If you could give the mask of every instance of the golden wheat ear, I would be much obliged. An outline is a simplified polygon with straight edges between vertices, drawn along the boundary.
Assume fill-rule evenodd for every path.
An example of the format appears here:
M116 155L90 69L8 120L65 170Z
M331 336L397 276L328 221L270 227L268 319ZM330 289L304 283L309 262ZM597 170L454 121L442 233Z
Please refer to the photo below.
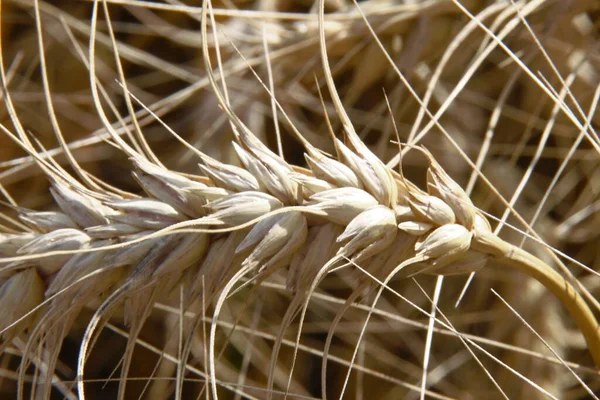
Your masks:
M197 224L204 226L230 226L223 233L229 237L243 226L252 227L230 252L245 255L236 274L234 262L221 265L221 276L233 278L225 280L209 272L211 266L200 267L197 272L205 281L211 298L218 297L214 319L232 287L248 273L279 269L291 264L289 287L297 292L289 309L274 349L270 377L274 376L273 370L283 333L303 302L299 335L309 299L321 279L342 260L363 263L384 252L386 259L376 263L385 279L375 298L375 303L390 280L401 272L407 277L423 273L445 275L478 271L491 259L526 273L538 280L559 298L578 324L587 341L591 356L597 360L599 341L596 321L589 308L568 282L544 263L520 249L505 242L491 232L489 224L474 207L464 192L444 171L429 152L428 194L404 181L393 179L394 187L383 190L377 185L368 185L365 181L372 173L371 155L365 158L345 147L345 166L359 178L365 190L355 186L318 189L312 182L294 181L298 191L312 193L292 200L284 189L265 184L262 192L255 190L222 191L219 198L194 196L191 201L185 194L195 183L144 161L144 177L139 180L155 198L101 202L54 181L55 196L63 214L37 215L27 211L20 216L39 232L2 237L3 261L12 262L3 269L8 276L2 284L0 304L13 311L3 325L3 339L9 341L25 330L35 327L34 311L42 303L48 305L58 319L57 311L66 305L75 314L82 304L115 289L96 313L83 340L79 365L80 377L97 324L123 300L133 329L126 353L122 376L125 381L135 341L154 301L161 292L167 293L189 267L210 260L211 248L222 249L223 239L209 233L178 233L155 239L143 239L150 234L189 220L189 215L175 210L203 210ZM255 146L240 153L252 158L248 165L262 165L243 171L261 179L271 163L271 154L265 154ZM89 275L104 267L102 260L108 261L109 269L130 265L129 276L119 275L120 286L100 274L93 285L80 283ZM378 203L377 198L390 191L407 194L391 206ZM319 211L318 221L309 223L301 209ZM231 186L222 176L210 183L216 187ZM45 342L56 347L66 332L62 331L55 340ZM221 170L243 174L239 168L221 166ZM393 244L399 241L409 245L405 252ZM152 294L140 303L139 290ZM85 268L67 277L75 264ZM188 301L194 301L200 289L197 285ZM312 255L302 260L294 259L295 254ZM329 185L343 185L345 180L332 180ZM17 288L30 287L27 297ZM125 398L124 382L118 397ZM131 242L132 231L141 238ZM34 296L30 293L43 293L48 297ZM344 310L334 320L333 330ZM321 163L317 170L321 173L325 164ZM338 244L338 251L328 254ZM225 285L221 293L214 290Z
M86 365L97 339L113 314L123 309L123 320L130 330L122 360L117 398L124 400L136 345L152 310L181 290L181 313L196 311L193 321L180 329L187 337L179 352L175 395L181 396L189 358L200 326L208 320L211 332L201 334L209 343L202 361L214 400L222 389L238 393L222 377L217 331L226 316L228 298L254 283L258 288L269 279L282 277L292 298L273 337L270 362L266 377L267 398L272 398L276 384L287 395L293 384L293 373L310 304L323 281L334 272L350 277L352 290L330 324L322 354L321 397L327 398L327 367L333 338L344 315L360 299L376 290L357 342L365 336L368 324L391 281L426 275L444 276L466 274L502 265L534 278L560 300L583 334L591 359L600 367L600 327L580 287L528 252L500 238L466 192L425 148L405 146L427 158L426 187L422 188L388 166L360 139L336 90L325 44L325 0L319 1L318 33L326 82L343 129L343 140L333 138L336 156L327 156L302 139L308 169L291 164L261 141L234 111L229 99L221 61L218 66L221 82L215 77L210 57L208 27L212 25L216 52L220 61L217 28L210 1L202 2L202 50L208 78L220 106L227 117L236 138L230 145L239 161L234 166L199 152L198 170L203 176L185 175L162 166L141 136L129 143L116 134L103 111L96 82L94 52L98 4L95 0L89 66L96 108L117 146L128 156L140 196L106 189L84 171L71 156L69 160L81 179L71 176L53 159L38 153L20 124L9 96L2 59L2 88L18 134L10 137L28 152L48 177L57 210L35 211L18 208L20 220L26 224L22 231L0 234L0 350L12 345L22 349L18 398L23 398L29 364L37 368L31 398L50 399L61 347L70 330L90 307L93 313L81 340L75 380L79 399L86 399ZM279 358L286 332L299 315L293 351L291 368L283 368ZM352 352L342 391L343 397L359 350L358 343ZM74 397L71 389L62 387L67 397ZM126 85L128 111L133 112Z

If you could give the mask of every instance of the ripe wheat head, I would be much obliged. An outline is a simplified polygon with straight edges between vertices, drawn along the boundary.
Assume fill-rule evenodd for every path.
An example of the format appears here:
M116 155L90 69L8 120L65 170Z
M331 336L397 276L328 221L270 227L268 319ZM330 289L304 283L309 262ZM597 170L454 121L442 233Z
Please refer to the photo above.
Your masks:
M212 397L217 399L219 386L235 392L235 387L219 381L217 331L227 298L251 284L254 289L280 271L285 271L285 286L293 296L276 334L267 375L267 399L272 397L277 378L277 362L287 329L300 313L292 365L293 371L308 306L326 275L358 269L354 286L328 332L322 359L321 396L326 398L328 356L337 324L357 299L373 295L366 322L360 332L359 343L378 302L391 281L428 275L443 276L474 274L489 265L519 271L537 280L560 300L581 331L592 359L600 366L600 329L589 304L591 296L577 280L561 275L543 261L497 236L484 214L425 147L399 145L397 170L377 157L356 132L336 90L327 56L324 1L319 2L318 34L326 84L341 123L340 133L329 125L335 154L321 152L292 126L304 148L305 167L293 165L266 146L236 114L231 104L221 62L213 72L207 28L212 27L214 40L219 36L209 1L204 1L201 17L201 38L207 77L236 137L231 144L239 164L223 163L196 149L199 175L182 174L165 168L149 149L142 136L123 139L112 127L102 108L99 86L95 84L94 36L100 2L94 1L89 68L95 105L108 130L111 142L127 155L142 195L121 191L87 175L66 149L76 177L33 144L16 116L2 60L2 80L6 107L13 120L16 134L4 129L34 160L49 180L57 211L34 211L14 206L25 230L0 234L0 350L17 343L22 355L19 376L19 396L24 396L25 375L31 362L40 369L39 386L33 385L32 397L49 398L54 385L67 397L75 398L73 391L54 377L62 345L83 311L91 305L95 312L87 326L79 349L77 369L77 398L85 398L85 367L90 351L110 316L122 306L129 333L120 373L119 399L126 398L126 386L138 336L157 302L180 293L182 310L196 309L196 315L183 329L184 340L178 353L176 395L180 399L195 332L208 319L207 372L202 375L209 383ZM410 151L423 155L428 163L425 189L405 177L400 156ZM137 99L128 91L125 79L121 81L131 111ZM287 382L277 384L288 392L292 383L292 371ZM349 366L356 364L358 345L351 354ZM350 368L341 393L346 390Z

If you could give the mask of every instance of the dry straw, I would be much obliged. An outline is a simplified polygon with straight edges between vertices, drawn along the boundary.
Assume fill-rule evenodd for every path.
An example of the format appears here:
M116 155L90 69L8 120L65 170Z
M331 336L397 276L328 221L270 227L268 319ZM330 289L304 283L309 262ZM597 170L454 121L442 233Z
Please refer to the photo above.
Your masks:
M493 231L487 217L424 146L401 146L397 157L411 150L427 159L425 190L410 181L401 164L397 171L385 164L357 133L337 91L329 65L326 33L337 30L335 19L325 20L325 1L318 2L318 18L306 22L306 28L319 33L319 46L326 85L342 129L329 127L334 155L325 154L292 128L303 147L307 168L293 165L263 143L235 112L218 45L227 36L220 33L214 16L244 14L238 10L212 10L209 0L201 8L201 41L207 79L236 137L232 145L238 165L223 162L194 149L202 176L178 173L166 168L149 149L133 113L137 98L130 94L121 70L119 78L135 128L125 140L111 124L103 105L101 84L97 83L95 49L99 11L104 9L110 39L114 39L106 2L92 2L88 64L95 110L103 121L111 142L128 156L142 195L121 191L88 174L79 166L63 141L63 151L81 179L77 179L31 140L18 117L8 84L5 59L0 60L4 99L16 134L3 127L4 132L30 155L49 180L57 211L34 211L13 206L24 229L0 234L0 349L18 348L21 355L18 396L23 399L30 362L40 371L34 377L40 385L32 385L31 398L50 398L53 384L68 398L76 397L69 387L59 385L55 376L62 344L90 304L95 312L85 329L78 356L75 395L83 400L86 394L86 365L92 349L111 316L121 312L129 332L121 363L118 399L124 399L136 343L157 302L179 296L181 312L194 308L196 317L180 325L182 338L178 350L175 395L183 396L187 362L195 348L194 333L203 328L206 347L201 354L206 372L198 371L210 384L210 396L218 398L220 386L237 393L238 389L222 381L219 326L223 321L227 300L240 291L254 291L284 270L285 286L293 297L275 334L267 374L266 391L256 397L273 398L275 385L287 393L297 388L292 378L310 301L319 295L318 287L328 275L351 275L351 267L359 271L350 295L335 313L322 354L321 397L327 397L327 363L336 329L344 316L359 298L371 299L366 320L359 331L361 339L385 289L401 279L472 274L486 268L503 268L502 273L512 276L514 270L537 280L561 302L585 339L585 347L596 365L600 368L600 329L589 304L597 304L579 281L556 271L548 263L502 238ZM300 314L293 352L291 370L282 373L278 362L286 331ZM446 319L436 319L436 300L430 320L453 332L468 347L467 340ZM359 345L348 353L347 365L358 368ZM264 86L274 107L291 123L272 93L272 87ZM520 19L537 8L531 5L518 4ZM146 6L185 10L187 6L153 3ZM46 77L43 82L47 103L52 104ZM346 392L352 368L348 369L341 392ZM370 51L381 57L380 41ZM584 391L593 396L592 390L580 379ZM428 394L424 378L418 391ZM217 58L218 70L214 73L211 58ZM550 93L558 107L560 94ZM40 7L36 1L35 9L38 26ZM437 119L424 107L434 126ZM120 66L120 56L115 45L116 64ZM209 43L213 43L217 56L209 50ZM463 6L448 3L438 8ZM507 13L515 8L503 4Z

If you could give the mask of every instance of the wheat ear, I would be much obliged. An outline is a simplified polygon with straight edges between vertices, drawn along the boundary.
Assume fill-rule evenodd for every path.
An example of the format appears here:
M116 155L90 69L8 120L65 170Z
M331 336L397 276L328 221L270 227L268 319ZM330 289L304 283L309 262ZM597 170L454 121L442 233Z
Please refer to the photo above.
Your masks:
M35 310L43 303L48 313L59 318L59 310L66 309L75 312L94 297L101 296L121 285L125 285L124 297L131 296L132 307L139 307L130 291L151 285L168 292L186 269L199 264L213 244L222 245L207 233L178 233L174 228L170 235L144 239L148 234L186 222L188 227L221 227L233 231L242 226L252 226L245 238L231 249L237 254L247 254L240 264L223 265L223 270L211 272L207 267L198 269L196 283L202 275L209 285L205 298L214 298L236 268L255 273L292 264L288 286L304 296L308 283L316 287L315 271L344 259L361 262L384 250L392 260L380 275L395 275L395 264L407 269L404 276L422 273L445 275L476 271L491 259L533 277L557 296L577 323L587 342L591 357L600 365L600 340L597 321L586 303L573 286L550 267L529 253L504 241L492 233L486 219L475 208L462 190L429 154L428 191L424 192L386 167L350 131L347 138L352 148L338 142L344 156L342 162L322 155L312 161L311 173L298 180L294 168L261 144L243 125L237 146L246 170L205 158L201 169L214 179L199 177L190 179L156 166L141 158L132 158L138 182L150 197L143 199L123 199L113 194L108 199L62 181L56 177L52 179L52 191L62 212L21 211L21 219L32 228L30 233L3 235L0 244L4 277L0 291L0 308L12 311L2 315L2 339L5 344L24 330L35 326ZM342 245L334 257L323 264L321 259L294 259L294 255L310 253L325 242L316 232L337 225L344 231L334 240ZM391 247L397 237L415 240L410 256ZM129 277L122 274L85 276L101 267L108 271L119 269L120 265L129 266ZM63 337L67 329L46 322L49 331ZM316 222L309 222L300 207L318 216ZM349 181L359 183L354 187L346 186ZM255 186L256 190L248 190L247 184Z
M235 149L242 167L225 164L201 154L200 169L206 176L184 176L156 164L115 136L115 140L131 158L135 177L146 196L142 198L114 191L102 191L75 180L56 164L38 157L32 145L15 138L37 161L50 178L53 194L60 211L46 212L18 209L21 220L31 228L21 233L3 234L0 238L0 309L9 311L0 314L0 347L32 328L27 349L46 346L51 349L47 365L55 365L59 346L79 313L87 303L102 301L84 337L78 370L79 396L85 398L83 381L85 361L97 330L118 304L125 303L127 319L137 333L151 306L137 295L150 290L153 300L169 294L180 284L185 286L189 305L201 295L217 306L212 322L218 321L219 309L237 283L248 274L265 275L290 266L287 286L297 294L285 322L289 322L301 304L304 316L310 296L324 276L343 263L368 263L385 252L385 261L376 272L386 283L395 277L406 277L421 274L448 275L471 273L494 261L522 272L539 281L561 301L584 335L592 359L600 367L600 330L591 309L572 284L541 260L494 235L485 216L475 207L468 196L425 149L421 150L429 159L426 190L421 189L385 165L361 141L339 103L335 103L344 127L345 141L335 140L340 159L331 158L308 146L305 153L310 170L291 165L260 142L245 124L233 113L224 88L222 92L209 72L215 92L236 133ZM211 382L213 394L217 398L213 323L211 334ZM216 262L214 252L223 252L231 256L222 264ZM204 4L202 30L206 38L208 1ZM399 242L411 244L399 251L393 246ZM50 387L52 373L46 372L45 384ZM126 352L130 360L135 333ZM312 253L327 254L323 257L304 257ZM332 245L326 250L320 249L324 242ZM118 397L125 398L124 383ZM375 300L385 290L382 284ZM209 62L207 44L204 58ZM339 100L332 89L332 98Z

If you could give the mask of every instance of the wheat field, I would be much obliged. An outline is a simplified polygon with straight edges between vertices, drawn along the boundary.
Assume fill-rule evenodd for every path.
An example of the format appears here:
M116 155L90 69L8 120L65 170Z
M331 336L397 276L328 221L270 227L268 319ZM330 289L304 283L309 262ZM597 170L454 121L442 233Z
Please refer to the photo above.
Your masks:
M354 1L222 0L5 0L0 2L0 375L1 399L532 399L592 399L600 392L600 280L598 272L600 139L596 132L600 91L600 3L592 0L376 0Z

